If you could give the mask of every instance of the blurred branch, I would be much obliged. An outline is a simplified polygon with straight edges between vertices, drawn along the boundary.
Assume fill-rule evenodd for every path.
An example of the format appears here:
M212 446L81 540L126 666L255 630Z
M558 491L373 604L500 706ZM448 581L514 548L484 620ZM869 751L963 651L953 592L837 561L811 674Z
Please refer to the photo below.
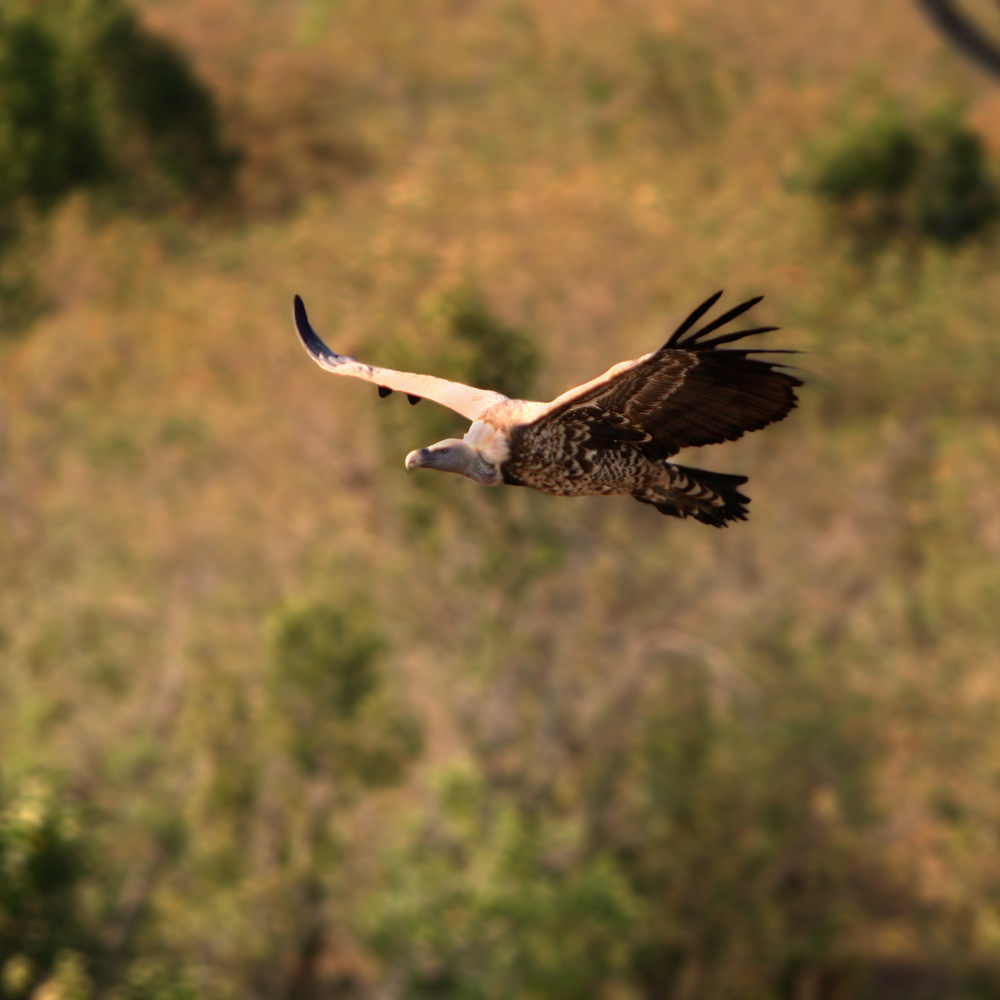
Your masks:
M974 23L968 14L959 11L956 4L950 0L918 0L919 4L936 27L960 50L971 59L989 72L1000 77L1000 41L992 40Z

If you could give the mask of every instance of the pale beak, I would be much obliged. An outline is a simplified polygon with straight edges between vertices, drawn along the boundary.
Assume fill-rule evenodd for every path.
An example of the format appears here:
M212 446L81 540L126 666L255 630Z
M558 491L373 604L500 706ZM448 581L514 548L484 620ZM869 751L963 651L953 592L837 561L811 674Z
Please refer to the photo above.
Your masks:
M410 452L405 459L405 467L408 471L417 468L421 467L424 463L429 453L429 449L424 448Z

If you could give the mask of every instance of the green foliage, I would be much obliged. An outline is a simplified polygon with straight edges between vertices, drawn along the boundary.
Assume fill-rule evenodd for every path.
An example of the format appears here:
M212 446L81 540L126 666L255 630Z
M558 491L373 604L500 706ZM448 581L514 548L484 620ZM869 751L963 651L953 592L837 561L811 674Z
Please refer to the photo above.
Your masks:
M9 1000L31 997L41 983L85 978L78 952L87 946L89 929L83 919L81 893L89 872L87 850L78 819L59 806L45 788L27 783L14 790L0 785L0 997Z
M0 14L0 210L21 198L45 209L75 189L100 187L115 197L147 207L159 207L186 197L206 199L224 194L231 184L237 157L222 139L212 97L177 48L147 31L120 0L49 0Z
M239 154L223 139L212 95L174 45L148 31L122 0L44 0L38 3L16 3L0 9L0 318L7 329L30 317L37 308L30 269L8 263L30 222L31 213L45 213L74 192L98 193L104 205L156 213L183 204L215 208L232 194Z
M126 1000L198 1000L214 995L212 991L199 982L199 977L177 961L167 957L162 959L141 958L131 964L122 983L117 987L116 994Z
M600 995L602 990L622 978L630 940L639 925L641 909L611 857L588 857L582 849L581 829L573 818L530 814L501 800L476 771L452 768L441 777L429 819L412 823L404 843L392 854L384 888L373 904L368 924L371 941L399 980L402 1000L479 1000L538 996L556 999Z
M280 714L294 759L309 773L336 766L343 780L355 779L365 786L386 785L398 780L407 765L420 751L420 731L415 719L384 691L380 664L386 644L373 629L363 609L342 610L323 603L279 610L272 624L271 684L274 709Z
M755 704L732 705L726 712L713 698L710 676L696 664L675 664L668 687L650 703L648 717L638 736L638 784L643 789L631 828L646 831L640 841L625 835L627 870L635 892L645 901L650 916L636 942L635 960L638 977L657 991L679 991L681 977L696 968L707 995L739 997L742 982L783 983L794 995L802 969L821 969L850 982L853 964L840 961L847 929L863 908L891 888L874 882L864 887L855 879L866 867L857 839L876 819L872 776L880 758L876 724L861 698L842 690L838 705L810 679L805 657L788 662L768 658ZM696 938L687 932L689 925L700 929ZM778 782L763 775L782 775Z
M475 768L445 774L425 821L411 825L393 856L371 926L372 943L404 983L403 997L504 997L625 995L741 997L748 981L797 993L817 970L848 983L857 979L854 962L841 957L858 913L883 898L897 898L901 889L869 876L860 838L877 819L871 778L879 761L878 721L861 697L844 690L834 702L803 660L770 656L761 661L760 688L752 703L722 701L707 666L687 658L647 664L641 675L642 700L610 704L589 723L575 721L552 740L552 716L566 720L574 710L555 682L535 683L544 666L486 678L472 717L478 727L501 688L515 718L502 723L503 741L481 732ZM547 745L547 767L538 768L535 748ZM582 761L572 749L588 748Z
M102 137L105 148L112 151L114 182L129 197L154 206L192 195L203 203L227 193L232 181L238 155L223 142L212 96L193 71L185 58L172 44L144 30L132 12L111 0L92 0L83 28L84 39L77 57L81 77L93 87L93 103L102 110Z
M500 392L512 398L529 398L543 356L536 342L529 334L502 321L491 311L483 295L475 288L463 285L443 297L440 308L450 334L449 347L457 347L460 356L465 356L466 379L470 384Z
M376 635L358 624L355 617L326 605L314 605L282 615L276 626L273 647L273 663L275 680L290 707L309 705L321 716L348 719L354 715L361 701L372 693L377 681L374 665L385 644Z
M907 238L955 246L986 231L1000 217L1000 187L989 166L981 139L964 121L959 109L951 108L914 119L893 105L845 132L821 156L810 185L815 194L834 208L836 220L864 246L875 247L892 239Z
M48 0L0 19L0 75L5 85L2 91L4 129L0 136L0 203L24 196L44 209L74 189L99 186L130 202L152 207L184 197L210 198L226 193L238 159L222 140L212 97L175 46L143 29L135 15L118 0Z
M759 701L725 706L719 702L710 673L695 660L648 665L644 702L620 707L549 750L549 760L566 762L539 772L531 755L547 725L544 705L554 694L508 675L487 680L480 703L484 711L501 685L525 724L498 746L485 736L474 767L445 772L422 821L412 823L393 852L369 926L372 944L402 982L402 997L567 997L608 995L741 997L748 981L797 994L817 969L846 983L860 982L856 966L840 957L859 911L902 890L869 877L859 838L877 818L871 777L879 760L878 722L861 698L845 690L835 703L801 660L764 659ZM571 748L579 739L588 747L588 759L574 763ZM557 717L570 708L556 703Z
M910 127L897 113L886 110L870 121L830 153L827 162L821 167L815 182L816 192L831 201L840 202L867 194L876 194L888 199L898 196L912 181L920 151L919 144Z
M94 119L94 109L67 66L68 57L63 44L40 15L28 14L17 17L0 11L0 211L19 197L45 209L75 188L92 184L104 177L108 168L105 149Z
M984 144L980 136L963 122L957 111L933 117L928 121L925 141L913 192L915 217L919 231L942 244L953 246L981 233L1000 219L1000 185L987 160Z

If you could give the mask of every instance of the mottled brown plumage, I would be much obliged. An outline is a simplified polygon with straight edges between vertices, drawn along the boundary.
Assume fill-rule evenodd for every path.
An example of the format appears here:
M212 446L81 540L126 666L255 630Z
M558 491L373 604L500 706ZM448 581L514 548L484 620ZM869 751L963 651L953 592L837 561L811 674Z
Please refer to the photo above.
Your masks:
M411 397L428 397L474 420L464 440L451 439L408 454L406 468L427 467L459 473L487 485L523 485L558 496L627 495L675 517L692 517L717 527L746 517L748 498L737 490L747 477L687 468L667 460L682 449L730 441L785 417L797 403L795 389L804 382L779 362L756 356L795 352L722 346L776 328L762 327L722 334L716 332L760 301L759 297L741 304L694 332L689 332L720 298L721 291L699 306L660 349L637 360L616 365L605 374L547 403L518 400L426 376L374 368L335 354L312 332L300 299L296 297L295 322L308 352L326 369L375 382L382 396L398 388Z

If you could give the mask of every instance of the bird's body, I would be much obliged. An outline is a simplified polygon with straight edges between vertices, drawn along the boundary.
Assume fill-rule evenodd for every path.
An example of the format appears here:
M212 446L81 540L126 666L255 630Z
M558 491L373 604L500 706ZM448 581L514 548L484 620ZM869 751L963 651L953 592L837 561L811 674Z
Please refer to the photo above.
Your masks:
M692 334L684 335L719 300L720 292L697 308L660 349L636 360L619 364L598 378L568 391L550 403L510 399L500 394L426 376L375 368L333 353L311 329L301 299L295 301L296 326L307 351L325 369L375 382L383 396L397 389L406 393L411 403L429 397L474 421L464 439L449 439L408 454L407 469L423 467L458 473L484 485L524 485L556 496L629 495L669 515L694 518L719 527L746 516L747 498L737 490L747 477L690 469L667 460L683 448L733 440L785 417L796 404L795 390L803 381L779 363L748 355L792 352L742 348L718 350L721 345L775 328L763 327L712 337L708 336L760 300L746 302Z

